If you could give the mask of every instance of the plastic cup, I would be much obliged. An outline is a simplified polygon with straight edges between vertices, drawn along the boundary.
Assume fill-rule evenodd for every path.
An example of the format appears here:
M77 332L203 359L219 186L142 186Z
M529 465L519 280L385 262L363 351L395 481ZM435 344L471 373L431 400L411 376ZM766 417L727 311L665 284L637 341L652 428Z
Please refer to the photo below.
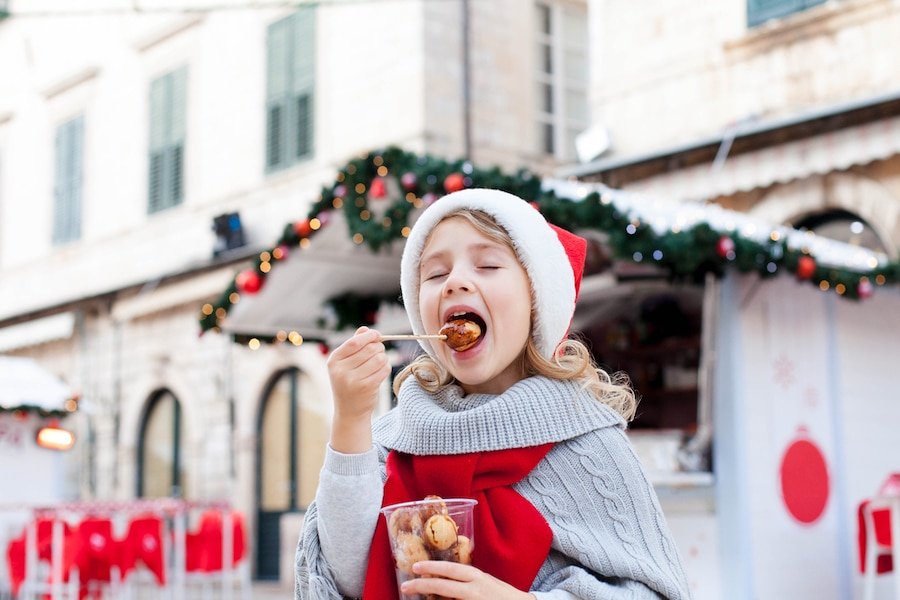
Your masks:
M424 500L391 505L381 509L387 522L398 587L404 582L418 578L412 571L413 564L423 560L442 560L470 564L474 545L474 506L478 503L475 499L455 498L448 499L428 498ZM401 593L400 600L420 600L420 595L405 595Z

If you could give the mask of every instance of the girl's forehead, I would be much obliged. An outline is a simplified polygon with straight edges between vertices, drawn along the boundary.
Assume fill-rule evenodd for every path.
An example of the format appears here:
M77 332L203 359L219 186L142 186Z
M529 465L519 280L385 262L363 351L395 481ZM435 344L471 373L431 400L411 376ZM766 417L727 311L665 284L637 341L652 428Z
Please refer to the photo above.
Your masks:
M477 249L494 247L499 248L506 248L506 245L499 242L486 235L462 217L448 217L437 224L432 230L424 246L421 258L426 260L429 254L447 247L458 249L472 247Z

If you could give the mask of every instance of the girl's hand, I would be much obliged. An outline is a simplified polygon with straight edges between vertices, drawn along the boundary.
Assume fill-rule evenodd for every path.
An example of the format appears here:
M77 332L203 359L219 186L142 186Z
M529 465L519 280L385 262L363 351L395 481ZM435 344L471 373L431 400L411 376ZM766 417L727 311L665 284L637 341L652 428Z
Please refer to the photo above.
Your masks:
M533 595L519 590L508 584L472 566L446 561L422 561L413 565L413 570L420 578L405 582L401 587L401 594L432 594L460 600L536 600Z
M331 445L334 450L349 454L366 452L371 446L371 417L377 405L379 388L391 370L379 332L361 326L353 336L332 352L327 362L334 403L334 417L332 426Z

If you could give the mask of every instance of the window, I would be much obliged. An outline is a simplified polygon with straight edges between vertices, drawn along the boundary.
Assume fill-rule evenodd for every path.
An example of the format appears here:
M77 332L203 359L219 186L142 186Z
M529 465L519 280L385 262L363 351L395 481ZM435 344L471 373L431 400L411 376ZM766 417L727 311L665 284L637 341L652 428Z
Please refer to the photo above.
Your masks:
M138 468L137 495L143 497L185 497L185 478L181 446L184 439L184 428L179 401L169 390L161 390L150 399L141 427L138 452Z
M536 98L538 151L561 160L571 160L575 155L575 137L588 126L587 82L588 78L588 45L587 16L584 8L566 4L537 3L536 8Z
M150 128L148 206L148 213L154 213L180 204L183 199L184 158L187 69L183 67L158 78L151 83L150 92Z
M803 11L813 6L824 3L825 0L748 0L747 5L747 13L748 27L753 27L761 24L769 20L784 17L794 13Z
M79 239L81 231L81 216L83 177L84 117L78 116L58 126L56 131L55 142L54 203L52 240L55 245L60 245Z
M314 8L304 8L290 16L271 24L268 29L267 42L266 163L267 172L281 170L313 154L314 69Z

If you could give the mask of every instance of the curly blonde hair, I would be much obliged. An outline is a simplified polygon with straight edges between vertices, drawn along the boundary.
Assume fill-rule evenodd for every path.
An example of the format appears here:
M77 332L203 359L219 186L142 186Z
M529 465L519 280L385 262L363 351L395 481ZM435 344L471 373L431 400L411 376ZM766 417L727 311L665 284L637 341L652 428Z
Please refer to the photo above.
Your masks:
M562 341L552 359L548 360L538 350L533 337L529 335L525 349L520 358L521 364L520 372L523 377L542 376L559 380L579 382L585 390L629 421L634 418L638 401L631 387L628 376L622 372L609 374L596 364L588 348L580 340L568 338ZM414 376L422 388L434 394L448 384L455 383L455 379L446 368L428 354L423 354L417 357L398 374L394 381L393 392L398 395L401 384L410 376ZM516 253L515 247L507 232L486 213L478 210L464 209L449 214L444 218L463 218L480 233L493 241L504 244ZM532 299L532 324L534 321L534 303Z

